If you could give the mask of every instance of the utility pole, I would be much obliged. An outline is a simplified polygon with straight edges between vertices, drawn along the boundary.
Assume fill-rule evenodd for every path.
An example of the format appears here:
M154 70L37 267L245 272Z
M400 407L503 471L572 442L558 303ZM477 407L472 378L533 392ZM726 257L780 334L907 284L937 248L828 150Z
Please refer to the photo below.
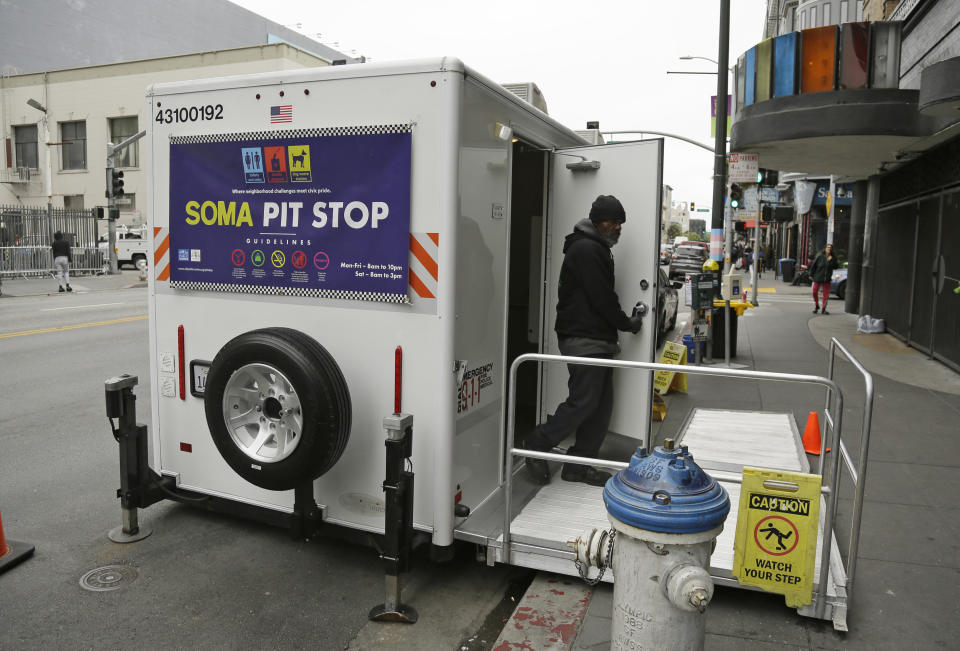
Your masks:
M27 105L41 112L43 116L41 122L43 129L42 137L45 144L45 167L44 190L47 197L46 221L48 232L49 241L53 242L52 223L52 198L53 194L52 183L52 144L49 131L48 109L38 101L32 98L27 100Z
M119 210L117 206L117 198L124 196L124 189L123 172L115 169L116 158L120 152L141 138L145 136L145 129L117 144L107 142L106 173L106 197L108 201L108 236L109 270L110 275L118 273L118 264L116 248L116 223L119 217Z
M730 0L721 0L720 6L718 64L717 77L717 88L716 127L714 153L713 199L712 203L710 247L711 259L720 260L720 252L724 236L724 204L726 180L726 140L728 77ZM731 242L729 236L725 243L723 259L725 265L729 265L731 250Z

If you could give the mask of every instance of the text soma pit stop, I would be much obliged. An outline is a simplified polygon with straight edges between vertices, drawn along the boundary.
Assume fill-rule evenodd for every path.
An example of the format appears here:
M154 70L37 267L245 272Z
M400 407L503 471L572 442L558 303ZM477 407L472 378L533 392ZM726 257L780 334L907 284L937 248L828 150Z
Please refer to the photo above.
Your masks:
M381 201L373 201L368 204L361 201L335 201L329 202L315 201L310 209L313 218L309 225L317 229L327 228L338 229L342 225L352 229L377 229L380 223L388 218L390 213L389 204ZM186 202L184 210L186 214L185 223L191 226L253 226L253 219L249 203L232 201L191 201ZM263 228L298 228L304 203L294 201L290 202L263 202L261 222Z

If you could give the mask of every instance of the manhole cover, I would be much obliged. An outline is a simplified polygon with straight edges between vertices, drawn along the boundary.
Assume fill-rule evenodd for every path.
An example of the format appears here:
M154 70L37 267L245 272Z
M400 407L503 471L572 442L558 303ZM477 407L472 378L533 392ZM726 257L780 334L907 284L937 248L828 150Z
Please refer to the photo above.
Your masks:
M123 565L112 565L97 568L88 572L82 576L79 582L81 587L86 590L98 592L115 590L134 581L137 577L137 572L134 567Z

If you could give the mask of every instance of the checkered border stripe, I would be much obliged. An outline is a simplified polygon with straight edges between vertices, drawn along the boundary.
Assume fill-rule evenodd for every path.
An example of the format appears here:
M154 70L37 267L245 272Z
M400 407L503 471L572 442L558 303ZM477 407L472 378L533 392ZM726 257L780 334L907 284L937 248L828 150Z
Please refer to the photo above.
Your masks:
M241 293L264 295L276 295L354 300L390 303L409 303L408 295L377 292L366 292L266 286L238 285L223 283L214 283L175 281L170 281L170 288L197 291L207 291Z
M389 124L346 127L336 127L305 129L298 129L236 133L210 134L186 136L170 136L170 144L192 144L216 142L229 142L278 138L292 138L378 134L407 133L412 131L412 124Z

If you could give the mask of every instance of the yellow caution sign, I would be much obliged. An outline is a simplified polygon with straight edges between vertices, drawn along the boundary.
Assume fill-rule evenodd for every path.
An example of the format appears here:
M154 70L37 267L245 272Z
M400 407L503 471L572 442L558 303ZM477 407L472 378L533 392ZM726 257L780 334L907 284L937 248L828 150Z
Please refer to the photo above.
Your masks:
M672 371L656 371L654 381L655 392L665 396L670 390L687 392L686 374ZM687 364L687 347L673 342L666 342L659 363L664 364Z
M735 541L733 572L741 584L759 587L767 591L784 594L787 606L798 607L811 603L817 543L821 480L819 475L744 467Z

